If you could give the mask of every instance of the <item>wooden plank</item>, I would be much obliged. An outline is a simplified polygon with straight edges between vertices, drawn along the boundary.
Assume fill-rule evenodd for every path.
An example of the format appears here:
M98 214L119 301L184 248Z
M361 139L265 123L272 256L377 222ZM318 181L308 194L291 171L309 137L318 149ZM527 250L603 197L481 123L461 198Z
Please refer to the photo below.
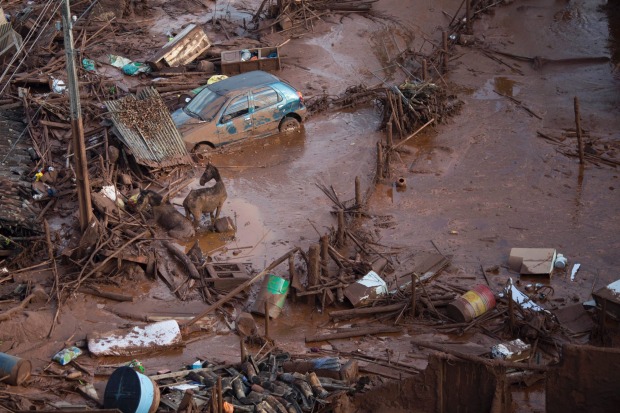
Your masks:
M399 303L395 304L382 306L362 308L342 310L333 311L329 313L330 317L335 318L346 318L355 317L361 315L372 315L382 313L402 310L406 304L404 303Z
M156 375L147 376L153 380L158 380L170 378L181 378L187 376L191 371L196 373L204 371L214 371L222 369L228 367L225 365L221 365L219 366L202 368L186 370Z
M317 335L306 337L305 341L308 342L327 341L337 339L342 339L362 336L367 335L383 334L394 333L401 333L403 330L399 327L370 327L368 328L356 329L352 329L348 331L344 332L323 334L324 335Z
M120 259L146 265L148 261L148 257L146 256L137 256L126 253L120 253L116 254L116 257L120 258ZM111 256L114 252L115 251L107 250L103 250L102 249L101 254L107 257Z

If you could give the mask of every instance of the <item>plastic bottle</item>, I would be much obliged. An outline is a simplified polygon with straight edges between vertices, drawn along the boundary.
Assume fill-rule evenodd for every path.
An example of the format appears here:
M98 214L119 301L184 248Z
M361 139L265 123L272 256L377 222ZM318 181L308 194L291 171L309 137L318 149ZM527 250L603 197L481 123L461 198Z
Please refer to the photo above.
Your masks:
M561 269L565 268L567 261L566 257L563 256L563 254L558 254L555 261L554 265L556 268Z

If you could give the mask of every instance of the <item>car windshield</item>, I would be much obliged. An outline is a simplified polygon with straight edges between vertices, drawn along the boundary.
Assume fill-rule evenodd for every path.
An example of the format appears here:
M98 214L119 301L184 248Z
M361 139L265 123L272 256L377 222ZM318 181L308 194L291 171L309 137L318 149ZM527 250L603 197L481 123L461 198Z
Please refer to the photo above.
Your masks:
M197 117L205 121L211 121L216 115L227 99L225 97L213 92L209 89L205 88L188 103L184 110L187 114L193 117Z

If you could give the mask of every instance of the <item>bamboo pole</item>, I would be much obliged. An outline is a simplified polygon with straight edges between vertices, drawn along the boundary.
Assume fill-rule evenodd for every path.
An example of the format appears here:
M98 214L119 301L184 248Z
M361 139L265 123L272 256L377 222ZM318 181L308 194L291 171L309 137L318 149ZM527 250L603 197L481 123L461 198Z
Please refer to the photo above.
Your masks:
M377 157L376 161L377 165L376 169L376 178L378 182L384 178L383 169L383 150L382 146L380 142L377 142Z
M344 210L340 209L338 211L338 222L337 237L337 241L339 246L344 246L345 242L345 232L346 228L345 227Z

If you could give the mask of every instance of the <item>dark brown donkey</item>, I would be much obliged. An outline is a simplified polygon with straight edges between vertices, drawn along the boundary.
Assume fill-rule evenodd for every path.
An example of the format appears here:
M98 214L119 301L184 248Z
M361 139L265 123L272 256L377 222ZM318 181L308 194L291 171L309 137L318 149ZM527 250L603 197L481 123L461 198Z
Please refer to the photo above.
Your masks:
M208 163L203 174L199 180L201 187L214 178L216 182L214 186L191 190L183 202L187 219L191 219L190 214L193 218L194 225L198 226L203 214L209 214L212 225L218 218L222 207L227 197L227 193L223 182L217 168L210 163Z
M154 217L159 226L165 229L170 236L179 239L186 239L194 237L195 233L192 223L169 202L162 202L162 196L154 191L147 190L140 193L140 204L147 203L151 205Z

